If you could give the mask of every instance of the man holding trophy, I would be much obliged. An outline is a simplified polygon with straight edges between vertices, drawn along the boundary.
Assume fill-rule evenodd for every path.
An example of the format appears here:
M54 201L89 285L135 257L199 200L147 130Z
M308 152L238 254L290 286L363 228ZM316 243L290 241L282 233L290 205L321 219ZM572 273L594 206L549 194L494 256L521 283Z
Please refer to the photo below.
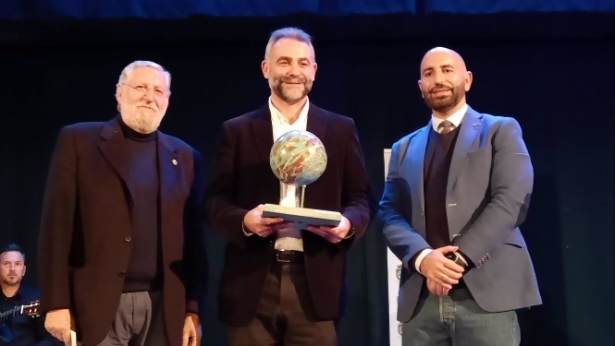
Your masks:
M228 240L219 294L220 319L227 325L229 345L333 345L337 344L335 322L343 309L345 258L350 245L363 234L370 220L373 204L362 151L354 123L351 119L319 108L309 102L307 95L311 89L317 68L310 36L298 28L283 28L272 33L261 66L264 77L268 80L271 92L268 104L260 109L227 121L223 124L211 180L205 196L206 217L210 225Z

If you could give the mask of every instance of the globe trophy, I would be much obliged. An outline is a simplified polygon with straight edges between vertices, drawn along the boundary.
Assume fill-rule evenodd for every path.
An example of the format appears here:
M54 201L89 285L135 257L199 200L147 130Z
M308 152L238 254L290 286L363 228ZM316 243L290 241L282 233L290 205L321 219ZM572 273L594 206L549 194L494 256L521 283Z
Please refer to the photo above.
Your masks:
M295 207L284 206L273 204L265 204L263 210L263 217L279 217L285 220L294 222L297 227L304 229L309 225L318 225L338 226L343 216L338 212L316 209L304 208L304 202L306 186L317 180L324 172L327 165L327 156L325 148L320 139L310 132L296 130L285 133L274 142L270 152L270 165L274 174L282 182L281 193L282 197L288 188L295 187Z

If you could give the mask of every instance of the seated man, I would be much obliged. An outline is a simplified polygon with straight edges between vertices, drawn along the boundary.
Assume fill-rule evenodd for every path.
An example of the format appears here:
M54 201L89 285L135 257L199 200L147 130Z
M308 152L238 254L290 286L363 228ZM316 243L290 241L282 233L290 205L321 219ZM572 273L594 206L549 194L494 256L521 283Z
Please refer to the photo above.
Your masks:
M44 327L44 319L39 317L32 317L28 315L29 309L20 309L12 311L15 307L31 304L39 299L39 292L34 288L21 284L22 279L26 272L25 255L18 245L11 244L0 250L0 285L2 289L0 296L0 346L49 346L62 345L62 343L47 333Z

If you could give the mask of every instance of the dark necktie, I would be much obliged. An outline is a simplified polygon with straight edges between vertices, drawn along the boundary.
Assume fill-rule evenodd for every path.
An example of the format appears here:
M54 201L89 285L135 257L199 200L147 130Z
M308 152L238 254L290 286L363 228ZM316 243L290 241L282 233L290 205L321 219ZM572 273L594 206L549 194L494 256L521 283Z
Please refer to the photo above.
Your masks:
M439 124L438 129L441 130L439 133L444 135L454 130L455 129L455 125L453 125L450 121L446 120Z

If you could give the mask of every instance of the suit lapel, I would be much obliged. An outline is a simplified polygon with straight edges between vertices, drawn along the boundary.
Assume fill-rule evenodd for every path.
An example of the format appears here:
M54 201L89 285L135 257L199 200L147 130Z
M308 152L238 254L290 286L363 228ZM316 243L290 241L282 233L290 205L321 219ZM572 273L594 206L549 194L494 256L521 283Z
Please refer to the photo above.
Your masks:
M429 132L432 125L430 121L426 127L422 128L413 140L409 144L410 148L408 149L410 161L409 160L410 185L411 191L418 191L421 210L424 214L424 162L429 133Z
M325 116L321 113L320 109L311 104L309 106L307 123L306 130L310 132L320 139L324 144L325 140L326 130L327 129Z
M273 201L278 199L280 194L280 183L273 172L270 168L270 154L273 143L273 127L268 104L252 115L250 123L252 135L255 141L247 141L248 145L245 152L251 155L258 155L259 159L258 162L264 162L262 169L255 170L254 174L264 174L261 178L264 190L269 193L270 198L266 199ZM252 143L256 144L254 147Z
M124 136L117 119L113 119L105 124L100 134L103 140L98 145L103 155L110 164L116 171L121 179L123 184L127 189L129 193L129 198L131 201L133 196L132 187L129 183L129 157L128 153L125 149Z
M482 124L479 114L475 112L472 108L468 107L461 126L455 146L452 157L447 184L447 195L449 194L462 168L469 151L479 132Z
M166 135L158 131L158 167L160 174L160 192L161 208L165 208L171 194L172 189L177 186L178 172L183 168L180 164L180 159L177 153L177 150L172 140ZM161 215L165 215L165 213L161 213Z
M326 117L321 110L317 107L310 103L308 113L306 128L306 130L316 136L323 144L327 153L327 155L330 159L331 153L327 149L327 144L328 142L326 138L327 128L327 122ZM309 192L311 187L307 186L305 190L304 201L304 206L315 206L317 202L314 200L315 194ZM333 148L329 148L330 151ZM318 179L322 179L322 177Z
M252 123L251 121L253 135L255 140L258 152L261 157L261 160L266 160L268 163L270 159L270 152L273 145L273 128L269 109L267 105L259 110L254 116Z

